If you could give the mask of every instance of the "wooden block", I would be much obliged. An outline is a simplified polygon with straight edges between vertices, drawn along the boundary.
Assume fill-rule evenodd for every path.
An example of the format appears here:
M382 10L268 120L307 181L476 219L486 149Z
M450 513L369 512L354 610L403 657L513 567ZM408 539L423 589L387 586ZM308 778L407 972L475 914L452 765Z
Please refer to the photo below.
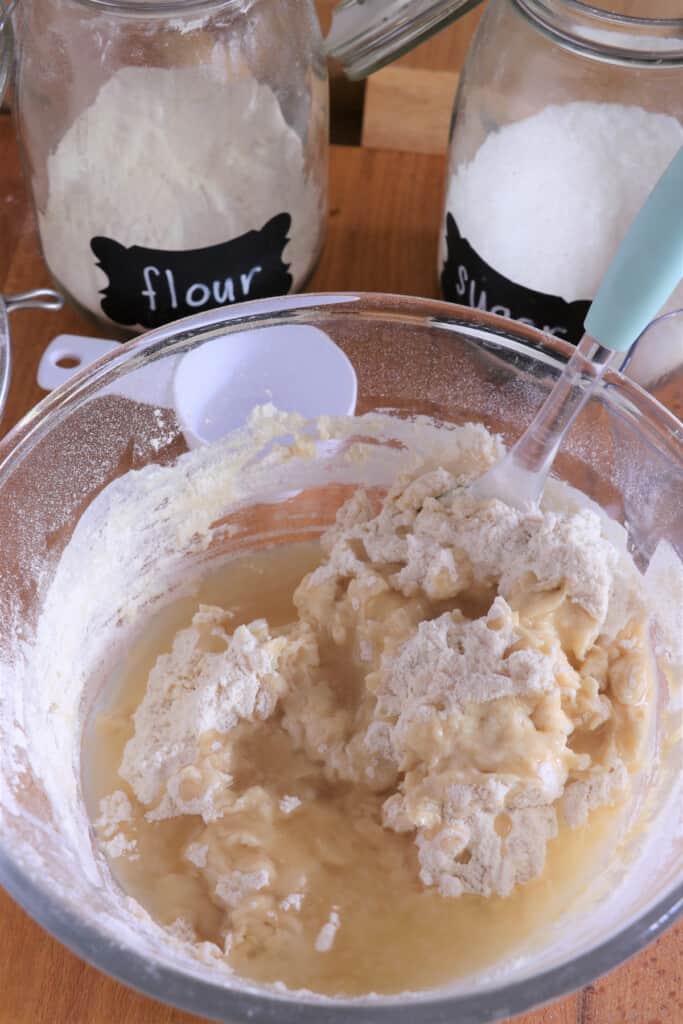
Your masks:
M441 29L398 59L397 66L445 71L458 71L462 69L467 54L475 31L488 3L480 3L478 6Z
M452 107L459 76L454 72L389 66L369 78L367 83L362 137L362 143L366 148L397 150L433 154L445 153L447 147Z
M308 286L311 291L373 291L432 297L438 296L437 248L441 217L444 170L444 158L407 152L397 153L354 147L332 147L330 167L330 211L327 242L319 265Z
M327 35L331 24L334 8L337 6L338 0L315 0L315 5L318 15L323 35Z

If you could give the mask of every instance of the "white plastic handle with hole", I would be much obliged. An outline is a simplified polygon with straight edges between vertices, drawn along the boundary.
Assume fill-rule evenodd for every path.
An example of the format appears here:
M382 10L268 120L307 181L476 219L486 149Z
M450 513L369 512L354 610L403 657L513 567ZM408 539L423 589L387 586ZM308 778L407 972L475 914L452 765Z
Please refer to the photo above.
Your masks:
M92 337L64 334L56 337L48 344L41 358L37 373L37 384L44 390L51 391L68 382L73 376L105 355L120 348L123 343ZM173 404L172 381L176 366L182 356L162 360L158 363L140 367L135 373L126 376L103 389L102 394L114 395L150 405L171 408ZM65 366L59 364L67 361L72 364Z
M99 338L65 334L61 334L54 338L46 348L40 361L37 374L37 382L40 388L46 391L51 391L65 383L77 372L102 356L118 348L120 343ZM66 360L70 365L59 365Z

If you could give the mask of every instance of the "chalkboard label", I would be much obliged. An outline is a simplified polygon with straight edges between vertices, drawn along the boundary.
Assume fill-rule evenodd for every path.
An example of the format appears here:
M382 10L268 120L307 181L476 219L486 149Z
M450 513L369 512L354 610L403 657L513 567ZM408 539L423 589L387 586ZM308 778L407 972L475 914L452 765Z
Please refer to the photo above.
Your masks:
M101 268L109 279L109 284L102 292L101 309L115 323L155 327L193 313L220 306L287 293L292 286L292 277L281 259L291 225L291 215L282 213L269 220L261 230L252 230L232 240L206 248L182 251L163 251L134 246L127 248L114 240L101 236L91 239L91 248Z
M506 278L487 264L460 233L454 218L448 212L446 226L447 256L441 276L441 286L444 297L451 301L501 315L521 322L576 344L584 333L583 325L591 300L567 302L560 297L529 289Z

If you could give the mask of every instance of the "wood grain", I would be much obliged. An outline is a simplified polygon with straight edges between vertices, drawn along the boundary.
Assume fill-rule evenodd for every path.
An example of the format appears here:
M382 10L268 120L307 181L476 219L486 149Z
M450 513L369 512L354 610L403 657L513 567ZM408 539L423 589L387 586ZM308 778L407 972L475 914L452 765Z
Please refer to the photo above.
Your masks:
M443 157L333 146L331 157L331 206L327 247L309 286L311 290L373 290L436 296L435 252L441 209ZM37 926L0 889L0 1024L189 1024L200 1019L165 1006L129 990L76 958ZM515 1024L681 1024L683 1020L682 988L683 924L668 933L634 959L578 995L517 1019ZM9 118L0 114L0 291L11 292L48 283L47 271L41 261L32 218L21 181L17 151ZM36 365L47 342L60 331L109 335L68 308L57 314L27 312L12 316L15 368L7 415L0 429L6 429L42 396L35 382Z
M447 147L453 102L459 77L457 72L431 70L397 66L389 66L371 76L367 84L363 120L362 141L363 147L435 154L445 153Z
M441 211L444 167L442 158L409 153L385 153L350 147L333 150L330 184L330 214L327 244L319 265L307 290L343 290L382 291L401 294L437 297L436 240Z

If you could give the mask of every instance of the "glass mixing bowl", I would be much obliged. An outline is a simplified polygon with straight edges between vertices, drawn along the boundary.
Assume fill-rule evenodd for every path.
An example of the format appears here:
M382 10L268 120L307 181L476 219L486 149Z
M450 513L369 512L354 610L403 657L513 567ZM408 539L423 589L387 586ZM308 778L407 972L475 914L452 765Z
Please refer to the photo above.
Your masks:
M229 1022L444 1024L475 1024L518 1013L588 983L654 939L683 910L683 871L676 832L680 813L680 706L675 679L667 668L666 636L658 638L657 755L650 767L640 824L631 842L537 948L505 964L504 969L463 979L439 991L346 1001L264 990L189 960L169 944L157 944L142 920L126 918L125 903L94 848L80 793L78 754L71 763L62 742L65 727L76 731L78 707L85 709L93 694L81 695L70 723L57 722L29 666L36 647L47 594L62 553L90 503L115 479L153 463L170 464L195 441L176 404L175 370L181 357L212 345L225 352L238 332L269 329L286 344L293 328L309 325L324 331L348 355L358 378L357 413L387 409L402 417L425 414L446 422L479 421L514 442L548 392L571 348L563 342L490 315L437 302L382 296L327 295L275 300L204 314L149 333L99 360L38 405L0 444L0 881L34 918L74 951L117 978L157 998L205 1016ZM632 555L655 594L683 550L681 423L652 397L616 372L607 372L604 386L583 410L555 464L554 475L588 494L625 530ZM269 537L278 540L321 532L354 481L337 484L323 452L316 486L264 498L218 517L217 536L223 554ZM80 646L88 607L73 603L72 624L57 641L86 659L86 645ZM96 546L71 568L75 582L91 573L95 586L108 587ZM196 386L228 409L245 401L236 383L217 394L210 372ZM61 806L54 802L56 785L70 795ZM38 750L35 719L40 719L43 739Z

